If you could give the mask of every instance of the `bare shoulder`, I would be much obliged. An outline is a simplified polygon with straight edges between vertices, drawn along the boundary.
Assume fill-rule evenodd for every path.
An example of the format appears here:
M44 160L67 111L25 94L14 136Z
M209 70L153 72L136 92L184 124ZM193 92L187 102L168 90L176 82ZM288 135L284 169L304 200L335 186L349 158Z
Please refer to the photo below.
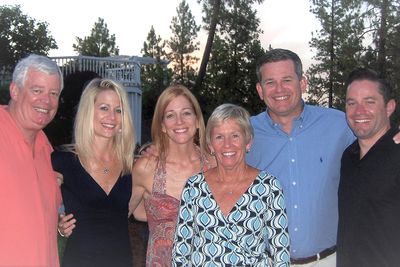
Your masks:
M153 171L154 171L157 163L157 158L154 156L142 155L136 160L133 166L133 171L145 172L150 170Z
M144 186L150 182L151 184L153 178L157 163L157 158L153 156L141 156L141 157L137 159L133 166L132 173L133 180L134 184L138 185L142 185Z
M259 175L260 172L261 171L249 165L246 165L247 170L249 174L249 176L253 176L255 177Z

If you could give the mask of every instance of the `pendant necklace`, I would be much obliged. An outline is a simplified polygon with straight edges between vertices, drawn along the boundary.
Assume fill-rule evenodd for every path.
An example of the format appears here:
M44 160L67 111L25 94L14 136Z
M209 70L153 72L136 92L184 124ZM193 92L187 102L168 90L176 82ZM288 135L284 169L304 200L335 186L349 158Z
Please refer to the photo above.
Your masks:
M239 185L241 182L241 180L239 180L234 184L232 185L230 189L229 189L227 193L228 195L232 195L233 193L234 188L239 186ZM247 167L246 165L245 168L243 172L243 174L247 174L246 173ZM241 175L243 176L245 175Z
M96 163L95 164L97 168L92 168L93 171L96 172L100 173L104 175L108 175L110 173L111 169L111 167L104 166L105 165L104 162L101 161L96 159ZM102 164L103 166L101 166Z
M106 175L109 174L110 170L109 168L105 167L104 166L103 173L104 174Z

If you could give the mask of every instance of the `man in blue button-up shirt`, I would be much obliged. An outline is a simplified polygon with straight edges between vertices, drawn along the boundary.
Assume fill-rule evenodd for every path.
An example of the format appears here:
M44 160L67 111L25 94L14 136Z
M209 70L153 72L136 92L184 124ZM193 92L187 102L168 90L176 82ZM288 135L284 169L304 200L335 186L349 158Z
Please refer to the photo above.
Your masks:
M302 93L306 91L307 81L303 75L301 59L292 51L281 49L275 49L266 53L259 61L257 68L258 81L257 86L257 92L267 107L266 111L252 117L252 123L255 135L251 151L247 154L247 163L259 169L266 170L277 177L283 186L289 223L289 230L291 241L291 250L292 266L336 266L336 257L335 252L338 216L337 192L339 180L340 162L343 151L356 139L346 123L344 112L337 110L307 105L302 101Z

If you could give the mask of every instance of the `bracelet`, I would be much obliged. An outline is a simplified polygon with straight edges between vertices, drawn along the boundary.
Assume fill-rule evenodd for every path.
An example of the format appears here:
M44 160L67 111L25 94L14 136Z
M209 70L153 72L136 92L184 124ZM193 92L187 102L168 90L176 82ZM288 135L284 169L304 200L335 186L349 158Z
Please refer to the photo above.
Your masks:
M61 233L60 229L58 227L57 230L60 235L60 236L65 237L65 235Z

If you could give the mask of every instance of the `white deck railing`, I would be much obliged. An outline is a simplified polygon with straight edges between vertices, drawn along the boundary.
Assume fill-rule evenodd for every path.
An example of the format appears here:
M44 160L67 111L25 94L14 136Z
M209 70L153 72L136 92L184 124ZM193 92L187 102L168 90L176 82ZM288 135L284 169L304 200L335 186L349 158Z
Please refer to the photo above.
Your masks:
M104 58L85 56L65 56L61 57L52 57L60 67L63 73L64 77L77 71L89 71L97 73L101 77L113 79L121 83L125 86L134 87L140 87L140 67L141 63L136 60L133 60L127 57L102 57Z
M136 133L136 138L137 142L141 143L141 124L142 96L140 76L140 67L141 63L138 57L123 57L119 56L115 57L102 57L104 58L85 56L64 56L60 57L50 57L56 61L63 73L64 78L65 77L78 71L82 72L87 71L95 72L100 76L104 78L109 78L118 82L124 86L128 95L129 104L131 109L132 117Z

